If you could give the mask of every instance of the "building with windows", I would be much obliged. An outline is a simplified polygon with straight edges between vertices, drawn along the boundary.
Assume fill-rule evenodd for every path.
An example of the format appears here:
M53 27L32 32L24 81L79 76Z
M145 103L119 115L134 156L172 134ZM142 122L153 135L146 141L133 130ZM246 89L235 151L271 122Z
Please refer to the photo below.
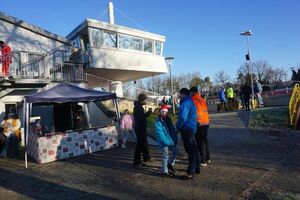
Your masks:
M65 37L52 33L41 28L0 12L0 39L11 46L13 60L9 70L9 76L12 77L12 81L0 80L0 113L6 110L7 105L15 104L21 101L23 96L55 82L68 82L77 83L89 88L101 88L107 91L116 92L119 97L123 97L122 84L127 82L164 73L168 71L163 55L163 49L165 40L164 36L152 33L114 24L113 11L112 2L108 7L110 20L107 22L98 21L93 19L86 19L81 23Z
M117 92L120 97L121 92L122 83L143 78L152 76L163 73L167 73L167 67L163 55L163 47L165 40L164 36L114 24L114 20L110 18L110 23L90 19L86 19L71 32L66 38L72 41L72 45L78 48L81 55L78 61L84 63L87 67L83 70L86 74L104 78L112 81L110 84L111 89ZM97 86L93 83L92 79L87 81L92 85ZM114 13L109 13L112 18ZM112 12L112 7L109 11Z

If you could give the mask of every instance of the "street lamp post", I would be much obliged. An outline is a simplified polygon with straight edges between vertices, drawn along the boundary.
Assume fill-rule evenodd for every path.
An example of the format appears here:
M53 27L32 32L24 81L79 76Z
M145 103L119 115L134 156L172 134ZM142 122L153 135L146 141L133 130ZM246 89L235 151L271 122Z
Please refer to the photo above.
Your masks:
M246 36L247 40L247 51L248 51L246 55L246 59L248 62L248 70L250 74L251 87L252 91L252 100L254 97L254 93L253 80L252 71L252 67L250 59L250 49L249 40L249 36L253 35L252 34L251 30L247 30L247 31L240 33L240 35Z
M170 80L170 94L172 101L172 109L173 115L175 115L175 111L174 98L173 83L172 76L171 65L172 67L172 62L174 59L174 57L167 57L165 58L166 64L167 64L169 68Z

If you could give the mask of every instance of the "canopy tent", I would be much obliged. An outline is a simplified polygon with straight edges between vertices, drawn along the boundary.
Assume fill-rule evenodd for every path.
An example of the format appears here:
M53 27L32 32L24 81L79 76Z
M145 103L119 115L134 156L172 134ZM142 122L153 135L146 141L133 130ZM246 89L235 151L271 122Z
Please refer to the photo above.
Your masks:
M119 119L120 117L118 109L117 101L116 100L117 98L115 93L104 92L81 88L77 86L71 84L65 83L61 83L47 90L35 93L24 97L24 106L23 118L25 134L25 166L27 169L27 148L29 129L30 118L32 105L34 103L62 103L83 102L100 101L112 99L114 103L116 111L117 118ZM86 116L89 116L88 112Z
M81 102L94 101L101 100L116 99L116 94L114 93L105 92L86 89L66 83L62 83L60 84L47 90L29 95L24 97L24 101L27 103L58 103L77 102Z

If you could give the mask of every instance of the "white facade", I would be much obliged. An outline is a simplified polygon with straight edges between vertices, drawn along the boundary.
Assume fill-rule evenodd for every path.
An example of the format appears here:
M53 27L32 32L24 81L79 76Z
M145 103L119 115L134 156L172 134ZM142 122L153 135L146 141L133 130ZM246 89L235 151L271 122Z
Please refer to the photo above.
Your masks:
M11 46L12 50L40 53L45 53L57 48L67 45L70 45L69 41L65 38L49 32L42 29L36 26L28 24L25 22L4 14L0 12L0 40L1 40L7 43Z
M67 36L67 38L73 41L73 44L78 46L78 48L88 51L90 56L87 71L89 73L115 81L120 81L125 82L139 79L163 73L167 73L168 71L164 58L162 55L165 38L164 36L122 26L99 21L91 19L86 19Z

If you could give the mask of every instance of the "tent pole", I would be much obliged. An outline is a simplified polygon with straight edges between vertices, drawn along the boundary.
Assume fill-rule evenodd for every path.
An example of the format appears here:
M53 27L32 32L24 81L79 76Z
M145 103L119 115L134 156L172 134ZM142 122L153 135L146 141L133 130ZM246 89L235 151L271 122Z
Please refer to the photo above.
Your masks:
M84 103L85 110L87 119L88 127L91 128L92 127L91 122L90 113L89 112L88 103Z
M25 114L24 112L25 116L25 133L24 138L25 142L24 140L25 148L25 168L28 168L27 153L27 147L28 139L27 141L29 130L29 104L25 102Z
M119 112L117 99L114 99L113 102L115 107L117 119L118 119L118 123L120 120L120 112Z

